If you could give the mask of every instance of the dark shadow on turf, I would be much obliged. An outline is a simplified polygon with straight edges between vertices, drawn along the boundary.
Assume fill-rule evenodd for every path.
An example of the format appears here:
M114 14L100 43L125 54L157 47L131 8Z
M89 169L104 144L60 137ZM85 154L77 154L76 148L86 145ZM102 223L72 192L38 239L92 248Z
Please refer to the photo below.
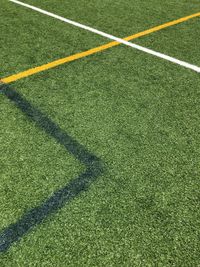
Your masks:
M88 151L74 139L65 132L48 117L32 105L22 96L14 90L5 85L1 85L0 91L24 113L36 126L40 128L56 140L59 144L63 145L66 149L70 153L86 166L86 171L70 182L63 188L57 191L48 199L39 206L32 209L24 215L15 223L9 226L0 233L0 252L6 252L14 242L18 241L22 237L29 232L32 228L41 223L50 215L54 213L72 200L82 192L87 190L92 182L103 173L103 165L100 159Z

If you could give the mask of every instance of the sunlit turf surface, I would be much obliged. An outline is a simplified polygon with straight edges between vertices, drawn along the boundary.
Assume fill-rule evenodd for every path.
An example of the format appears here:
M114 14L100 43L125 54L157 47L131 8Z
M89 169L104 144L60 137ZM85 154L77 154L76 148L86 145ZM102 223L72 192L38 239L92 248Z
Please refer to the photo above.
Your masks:
M104 162L105 166L104 173L91 184L90 188L29 232L6 252L0 254L0 266L175 266L198 266L200 262L199 252L200 221L199 206L200 130L199 123L200 111L199 74L194 72L123 46L119 46L101 53L19 81L10 85L10 89L15 90L62 129ZM17 221L24 213L43 202L56 191L85 170L85 166L72 156L50 136L39 128L32 122L1 93L0 98L1 124L0 130L1 134L0 227L2 229ZM2 77L43 63L106 43L105 39L69 26L3 0L4 28L0 40L4 45L0 52ZM71 1L69 6L62 0L59 5L52 1L28 1L31 3L122 37L158 24L199 11L198 1L185 2L165 1L149 1L144 4L130 1L119 2L118 13L114 13L110 1L96 1L91 5L82 0L79 6ZM198 35L198 18L194 20L137 40L140 44L198 65L198 52L199 48ZM99 7L97 17L102 17L102 21L95 19L95 6ZM11 17L7 12L16 12L16 16ZM12 44L14 37L19 46ZM31 35L30 29L38 33ZM12 19L17 21L12 26ZM59 41L54 35L59 34ZM116 11L117 2L113 4ZM30 42L34 48L30 49Z

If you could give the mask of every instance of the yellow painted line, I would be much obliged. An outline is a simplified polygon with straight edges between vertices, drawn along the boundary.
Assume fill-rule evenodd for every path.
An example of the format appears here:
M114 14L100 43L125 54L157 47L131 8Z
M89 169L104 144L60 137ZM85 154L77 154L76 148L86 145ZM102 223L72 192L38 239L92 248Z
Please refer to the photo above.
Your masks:
M33 68L27 70L1 79L0 82L5 83L7 84L21 79L32 75L58 66L78 59L100 52L115 46L120 45L120 43L116 41L113 41L108 43L92 49L73 55L60 59L54 61L37 67ZM152 28L132 35L124 38L122 39L128 41L150 34L153 33L165 28L181 23L196 17L200 17L200 12L169 22L163 24Z

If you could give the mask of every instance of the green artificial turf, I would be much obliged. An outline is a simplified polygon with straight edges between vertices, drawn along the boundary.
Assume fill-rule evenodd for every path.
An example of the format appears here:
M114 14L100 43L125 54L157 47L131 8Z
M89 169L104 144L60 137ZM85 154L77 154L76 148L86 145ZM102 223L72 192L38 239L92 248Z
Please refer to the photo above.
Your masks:
M176 266L181 267L196 266L200 265L200 239L199 184L200 130L199 123L200 111L199 74L192 71L124 46L119 46L114 48L33 76L11 84L10 88L22 95L77 141L102 160L106 166L103 174L91 184L90 188L32 230L6 252L0 254L0 266L136 266ZM32 122L1 93L0 98L1 120L1 159L0 202L1 208L0 223L1 229L20 218L25 212L42 202L58 189L84 171L84 166ZM4 1L4 17L9 20L3 25L9 29L1 37L0 42L5 37L5 44L15 36L19 45L11 51L4 46L0 54L4 63L0 70L2 76L51 60L55 58L91 48L102 43L107 43L105 39L67 25ZM95 1L91 5L81 0L79 5L72 2L59 1L60 5L53 0L42 2L38 0L28 2L68 17L98 28L119 36L128 35L169 20L199 11L198 1L167 1L125 2ZM136 40L137 43L200 66L197 61L199 46L198 39L199 19L194 20ZM12 19L7 17L7 8L13 12L21 13L12 29ZM49 38L29 33L30 21L34 23L34 31L45 31ZM35 38L34 46L40 43L40 48L32 53L28 42ZM22 43L14 28L19 29L20 21L24 34ZM59 31L63 31L58 42L53 36ZM66 45L67 40L73 37L72 43ZM118 28L115 27L115 20L119 21ZM28 56L33 56L34 61L29 61ZM44 23L44 29L40 28L39 23ZM8 60L11 52L13 60ZM98 11L95 18L95 6Z
M59 0L59 2L52 0L40 1L42 0L26 0L26 3L32 4L36 6L87 25L117 36L120 37L124 37L136 33L172 20L180 18L194 13L199 12L199 0L183 0L179 1L175 0L150 0L146 1L134 0L135 1L127 0L126 1L120 0L116 1L104 0L96 0L89 3L84 0L79 1L67 0L69 1Z
M199 49L200 45L200 35L198 34L200 31L200 18L195 18L197 19L192 19L186 22L153 34L134 40L134 42L141 45L163 53L195 65L199 66L200 58Z

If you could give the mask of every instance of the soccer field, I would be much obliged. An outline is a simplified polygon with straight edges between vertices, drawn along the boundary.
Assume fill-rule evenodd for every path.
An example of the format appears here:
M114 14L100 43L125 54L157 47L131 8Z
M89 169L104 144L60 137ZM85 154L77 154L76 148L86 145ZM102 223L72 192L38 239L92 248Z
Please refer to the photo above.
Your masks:
M0 0L0 155L0 267L32 266L63 267L67 266L104 267L118 266L143 267L200 267L200 60L200 0L172 0L126 1L96 0L92 1L54 0Z

